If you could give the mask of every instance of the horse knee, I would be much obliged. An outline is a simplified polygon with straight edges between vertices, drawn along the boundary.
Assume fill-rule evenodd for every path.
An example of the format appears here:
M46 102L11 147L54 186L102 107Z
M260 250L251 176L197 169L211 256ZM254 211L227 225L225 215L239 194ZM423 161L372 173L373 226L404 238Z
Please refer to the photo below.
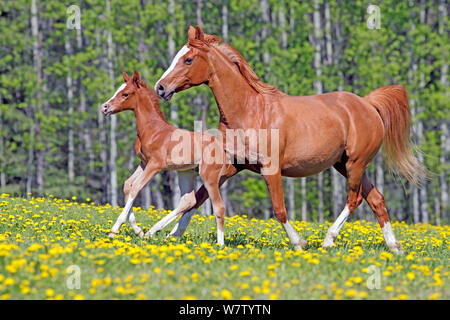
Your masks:
M126 180L124 184L123 189L125 195L128 195L131 190L132 186L132 181L128 180Z

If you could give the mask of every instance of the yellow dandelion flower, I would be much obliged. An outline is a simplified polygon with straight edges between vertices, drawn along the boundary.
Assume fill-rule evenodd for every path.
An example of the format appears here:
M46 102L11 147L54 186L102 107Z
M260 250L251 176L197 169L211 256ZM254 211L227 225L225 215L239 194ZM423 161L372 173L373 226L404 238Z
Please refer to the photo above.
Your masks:
M226 289L223 289L221 292L221 297L226 300L228 300L232 299L232 295L230 291Z

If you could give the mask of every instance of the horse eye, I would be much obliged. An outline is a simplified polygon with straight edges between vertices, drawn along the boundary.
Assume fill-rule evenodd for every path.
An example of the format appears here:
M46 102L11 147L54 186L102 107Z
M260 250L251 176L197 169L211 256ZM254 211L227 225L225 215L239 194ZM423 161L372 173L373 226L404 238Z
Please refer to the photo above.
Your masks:
M185 61L185 64L191 64L192 60L191 58L187 58Z
M124 93L123 96L124 97L128 97L128 93Z

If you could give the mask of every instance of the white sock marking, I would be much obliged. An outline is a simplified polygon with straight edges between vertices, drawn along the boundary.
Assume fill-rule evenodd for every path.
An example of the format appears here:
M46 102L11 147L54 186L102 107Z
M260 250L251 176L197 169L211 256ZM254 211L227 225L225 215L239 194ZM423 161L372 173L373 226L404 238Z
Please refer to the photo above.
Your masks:
M347 206L345 206L345 207L331 227L330 227L324 240L323 245L325 247L331 247L333 244L336 237L338 236L339 232L343 225L346 221L349 216L350 212Z
M217 229L217 243L218 243L223 246L224 244L224 232L219 229L218 227Z
M290 223L289 221L286 221L286 223L282 224L285 230L292 245L297 249L298 246L301 246L301 239L300 237L294 228Z
M130 197L129 197L127 202L122 212L119 216L111 230L112 231L110 232L117 233L121 225L125 222L128 215L128 213L131 208L133 204L134 199Z
M396 240L395 236L392 229L390 222L386 222L382 229L382 230L385 241L389 248L391 248L391 246L395 246Z
M347 206L345 206L344 210L341 212L334 224L330 227L330 231L332 231L335 236L337 236L344 223L345 223L349 215L349 210Z

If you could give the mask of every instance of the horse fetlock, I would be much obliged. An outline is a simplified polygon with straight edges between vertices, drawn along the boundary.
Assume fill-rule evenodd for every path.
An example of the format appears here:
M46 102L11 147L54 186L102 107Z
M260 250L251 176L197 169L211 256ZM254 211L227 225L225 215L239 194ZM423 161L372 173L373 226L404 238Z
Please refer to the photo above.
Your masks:
M144 237L144 233L142 229L141 230L136 233L135 232L136 236L138 236L139 238L143 238Z
M335 241L337 237L336 231L335 233L333 230L328 230L327 234L323 242L322 247L325 248L331 248L334 244Z
M116 233L115 233L111 231L110 231L108 235L108 238L113 239L115 237Z

